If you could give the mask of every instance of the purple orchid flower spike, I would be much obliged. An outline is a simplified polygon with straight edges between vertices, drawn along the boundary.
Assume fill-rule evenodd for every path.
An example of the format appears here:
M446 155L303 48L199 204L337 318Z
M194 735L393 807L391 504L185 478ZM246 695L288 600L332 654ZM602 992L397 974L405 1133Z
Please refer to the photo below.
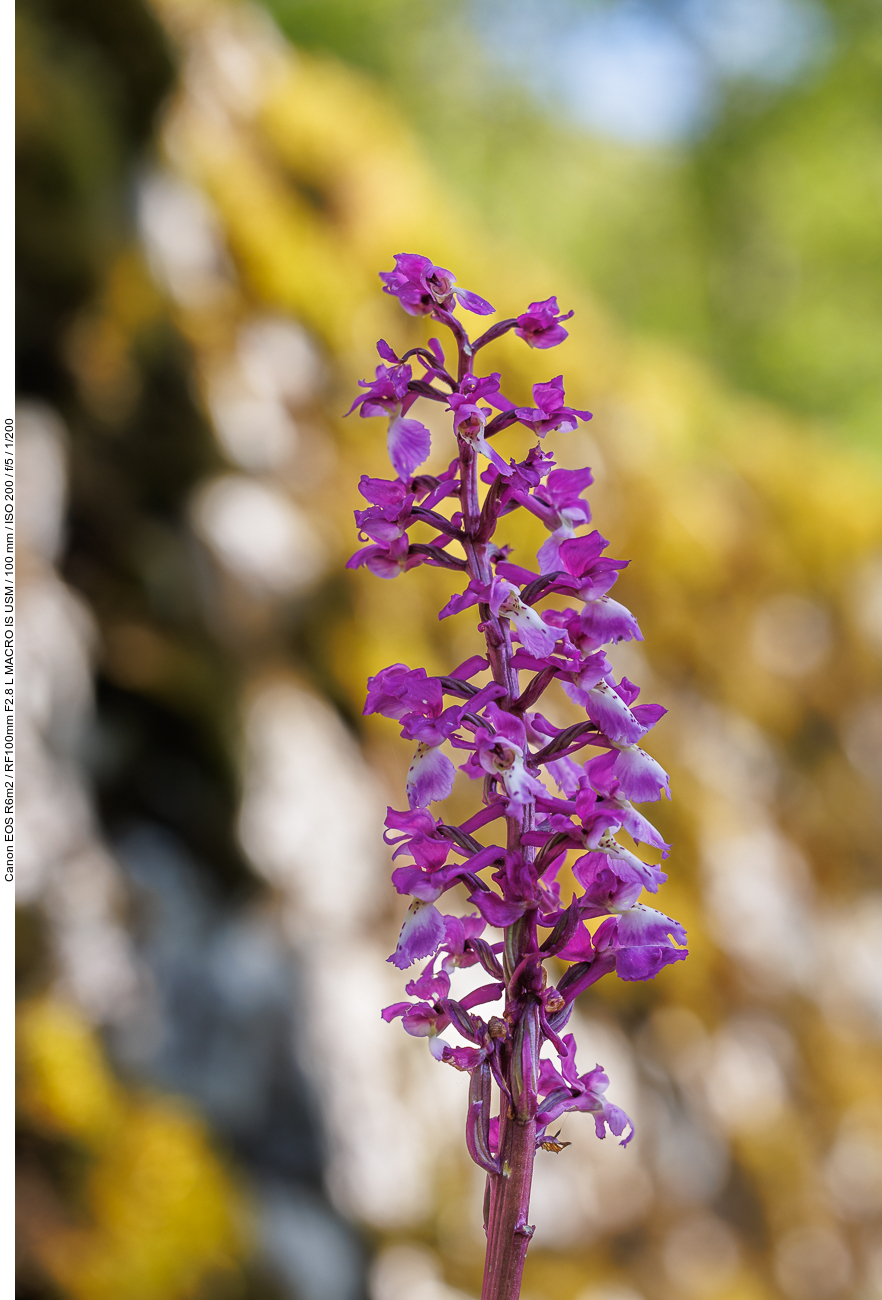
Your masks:
M383 362L350 409L389 420L388 445L396 479L362 478L358 488L367 505L354 513L363 546L348 563L388 579L424 564L446 568L462 579L438 617L476 610L485 648L441 677L398 662L370 677L364 712L394 719L414 751L405 782L407 808L388 810L385 839L394 852L393 886L409 902L390 963L402 971L421 963L404 988L408 998L381 1012L415 1038L424 1038L434 1059L469 1076L465 1131L468 1154L487 1174L487 1249L482 1300L517 1300L527 1246L530 1186L536 1151L560 1152L564 1146L547 1128L569 1112L592 1114L598 1138L610 1132L626 1147L634 1133L630 1119L606 1096L610 1081L600 1066L579 1075L574 1036L561 1037L576 1000L602 978L651 979L686 958L685 933L679 923L647 904L668 878L659 865L640 856L645 844L667 858L670 847L637 805L670 796L669 777L644 746L665 709L638 701L639 689L625 677L616 679L604 647L643 636L632 612L609 595L626 562L608 557L606 539L589 528L591 471L556 468L552 455L537 443L520 460L504 454L501 435L518 427L540 439L555 430L570 432L591 413L566 405L562 376L533 387L534 407L518 407L501 392L499 373L475 374L476 354L511 329L532 348L552 348L568 336L555 297L533 303L519 316L494 325L472 343L454 311L493 312L486 300L459 288L450 272L419 255L399 254L383 285L412 316L426 316L450 329L458 360L449 367L437 338L399 358L384 340L377 346ZM512 561L496 537L498 522L518 508L530 511L550 534L538 552L538 572ZM429 429L407 414L418 400L439 402L450 414L454 458L443 475L414 474L429 452ZM476 811L459 825L445 820L433 810L469 779L477 783ZM556 678L579 721L558 727L536 707ZM458 997L458 971L480 965L488 981ZM462 886L472 910L465 916L444 912L444 896ZM407 358L417 356L425 374L416 380ZM546 961L565 967L554 986ZM497 1003L497 1013L486 1018L475 1009ZM491 1114L494 1094L503 1098L498 1115Z

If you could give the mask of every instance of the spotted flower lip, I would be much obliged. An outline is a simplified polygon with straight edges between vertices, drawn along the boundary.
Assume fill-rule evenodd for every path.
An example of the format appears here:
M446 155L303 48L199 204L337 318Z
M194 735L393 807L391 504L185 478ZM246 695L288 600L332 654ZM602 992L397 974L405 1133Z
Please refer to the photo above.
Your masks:
M620 792L626 799L641 802L657 801L663 793L670 799L670 787L668 775L656 760L636 745L631 744L613 749L609 753L591 761L585 768L595 789L601 793Z
M645 862L608 835L597 848L577 860L572 867L574 877L584 889L583 902L580 908L581 914L602 916L634 905L644 889L654 893L668 877L658 866Z
M601 1066L579 1074L573 1034L562 1037L576 997L607 976L632 981L656 978L688 956L681 924L641 900L656 899L668 876L656 859L671 849L639 806L671 797L669 775L645 747L665 709L639 700L639 687L614 673L606 647L644 638L632 611L609 595L627 562L610 557L607 539L591 527L591 470L558 467L551 452L536 442L517 460L505 440L574 431L591 413L567 406L562 376L533 386L533 406L518 406L503 392L500 373L475 374L476 356L508 331L541 351L567 338L556 297L534 302L521 315L491 325L473 344L455 311L491 314L491 304L458 286L451 272L418 254L398 254L392 271L381 272L384 288L409 314L442 324L453 334L455 360L435 338L400 355L384 339L377 345L381 362L350 410L388 419L387 446L395 478L361 477L355 521L363 544L347 565L390 579L423 564L451 570L455 590L438 614L442 620L474 610L485 648L445 672L396 662L370 676L363 714L395 720L412 756L405 780L406 808L388 808L384 838L393 857L392 884L408 904L389 963L409 975L405 999L382 1010L383 1019L426 1041L433 1058L469 1075L466 1133L468 1153L490 1178L486 1296L503 1300L494 1281L503 1204L511 1223L527 1222L530 1168L537 1149L561 1149L548 1126L570 1110L593 1115L597 1137L611 1133L626 1147L635 1131L629 1117L606 1097L610 1081ZM429 430L411 412L423 400L449 415L451 460L444 471L420 472L432 448ZM499 524L517 510L527 510L546 532L534 563L496 537ZM473 812L457 825L449 817L455 780L458 800L470 780L477 795ZM458 997L458 971L480 965L490 981ZM570 720L560 721L541 699L553 685L572 710ZM475 1009L501 1000L501 1011L487 1019ZM503 1103L499 1117L491 1116L494 1086ZM558 961L553 988L547 982L549 959ZM415 356L425 372L415 381L410 362Z
M491 591L489 603L493 613L511 620L521 642L529 652L538 655L548 654L553 650L557 641L566 636L565 629L551 627L532 606L524 604L516 587L503 579L496 578Z
M434 955L444 935L444 919L433 903L418 899L412 901L403 923L395 951L388 960L400 969L404 969L420 958Z
M452 792L455 776L455 768L451 760L439 748L420 741L418 745L407 774L406 783L406 792L410 807L424 807L434 802L446 800Z
M613 742L628 744L637 743L646 733L647 729L632 712L615 687L603 679L596 682L584 680L581 675L573 683L563 682L563 689L573 702L583 706L592 722Z
M642 633L632 613L623 605L608 596L600 596L595 599L587 600L581 612L572 620L567 629L571 640L583 650L593 650L608 645L630 640L643 641Z

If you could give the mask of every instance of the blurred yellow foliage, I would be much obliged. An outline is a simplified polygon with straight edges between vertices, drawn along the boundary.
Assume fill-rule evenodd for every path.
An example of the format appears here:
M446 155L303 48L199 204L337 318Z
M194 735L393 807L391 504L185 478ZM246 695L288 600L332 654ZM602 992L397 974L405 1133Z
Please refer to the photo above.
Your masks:
M81 1154L84 1172L75 1202L80 1210L79 1222L25 1222L24 1231L44 1270L72 1300L175 1300L193 1295L208 1276L235 1272L244 1248L241 1203L228 1175L209 1144L203 1125L191 1111L169 1099L137 1094L123 1087L111 1074L96 1034L71 1007L53 999L38 999L21 1006L19 1018L19 1105L26 1128L46 1139L67 1141ZM31 1220L26 1193L21 1210Z

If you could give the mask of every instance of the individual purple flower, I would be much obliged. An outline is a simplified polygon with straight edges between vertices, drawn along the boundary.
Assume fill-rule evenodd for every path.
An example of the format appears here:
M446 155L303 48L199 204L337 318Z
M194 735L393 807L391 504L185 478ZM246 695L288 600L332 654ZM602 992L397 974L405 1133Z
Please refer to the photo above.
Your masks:
M449 1018L437 1002L433 1004L425 1001L397 1003L383 1009L381 1013L383 1019L388 1023L400 1016L404 1030L412 1036L426 1038L431 1055L438 1061L444 1061L451 1048L440 1035L449 1023Z
M405 987L406 993L411 997L437 1002L446 997L450 991L450 975L444 971L435 972L435 958L432 957L416 979L408 982ZM458 918L445 917L445 924Z
M530 448L524 460L520 462L510 462L507 468L507 483L500 498L500 505L504 507L512 500L529 509L544 521L548 527L554 528L554 513L549 504L532 493L555 467L554 457L543 447L537 444ZM497 393L493 399L499 411L509 415L514 409L514 404ZM492 486L498 476L497 468L491 464L481 475L482 481Z
M429 677L423 669L411 670L402 664L395 664L369 679L367 700L363 711L366 715L375 712L402 721L402 736L426 746L437 746L452 735L460 724L463 706L444 707L442 682L438 679ZM485 689L491 697L495 689L491 686Z
M561 544L575 537L578 528L589 523L591 519L590 506L582 498L582 493L594 481L590 468L577 471L557 469L550 472L544 486L532 493L534 504L548 507L543 521L551 530L551 536L539 549L537 556L541 573L551 573L564 567L558 556Z
M421 744L431 746L438 746L453 735L460 726L464 706L451 706L443 710L440 703L429 706L419 707L401 717L402 726L401 733L405 739L415 740Z
M594 935L594 951L601 952L608 949L615 954L616 972L621 979L631 981L653 978L666 966L685 959L688 954L687 948L674 946L686 942L685 930L679 923L661 913L637 902L617 916L611 916L601 923Z
M386 544L403 536L412 519L413 494L408 494L399 502L372 505L365 509L354 512L357 527L361 536L366 537L377 543Z
M423 902L434 902L460 878L455 864L449 864L438 867L434 863L426 867L419 865L401 866L392 871L392 883L399 894L408 895Z
M389 580L398 577L410 567L409 541L406 532L386 543L376 543L368 545L357 552L347 561L347 568L367 567L376 576Z
M386 507L391 506L400 506L409 495L409 488L399 480L386 480L362 475L358 486L360 494L373 505Z
M602 807L607 814L617 818L613 830L624 829L636 843L643 844L659 849L663 857L667 857L671 846L665 842L658 831L647 818L626 799L617 794L602 797L598 801L598 807Z
M629 640L644 640L634 615L624 606L606 595L596 599L588 600L581 611L566 625L570 640L582 650L592 651L607 645Z
M436 868L444 863L451 849L451 842L439 834L440 822L426 810L420 808L403 811L388 808L385 823L387 828L384 839L387 844L394 847L393 859L407 854L421 865Z
M354 400L347 415L359 407L361 417L389 416L387 448L393 466L400 479L406 479L428 458L431 446L431 437L428 429L419 421L405 418L405 413L417 398L409 389L413 369L408 364L399 364L388 367L381 364L376 369L375 380L359 382L367 391Z
M463 769L473 773L475 762L485 772L494 777L501 783L508 797L508 808L519 809L530 803L538 795L545 794L545 789L539 780L528 771L525 761L526 749L526 733L524 725L517 717L498 708L495 703L490 703L484 711L492 729L480 726L475 732L473 756Z
M465 1047L453 1048L445 1044L438 1059L463 1072L473 1072L486 1060L488 1053L488 1048ZM470 1148L470 1153L473 1159L477 1158ZM468 1127L467 1129L467 1143L468 1141Z
M443 700L442 686L437 678L430 678L424 669L411 670L406 664L393 664L368 679L368 691L363 713L367 715L377 712L389 718L399 719L421 707L437 708Z
M644 888L643 882L639 879L624 876L613 869L614 861L605 855L590 854L579 860L574 866L574 875L578 869L577 879L585 891L579 898L580 915L591 918L608 916L612 912L624 910L636 904ZM574 947L561 949L559 956L575 960L579 959L579 954Z
M470 896L470 900L479 910L485 922L500 929L512 924L523 916L526 910L526 906L522 900L509 899L504 898L492 891L486 892L480 891Z
M513 469L486 440L485 431L487 420L493 413L490 407L483 407L478 404L483 399L499 401L499 378L498 373L481 378L470 376L463 381L459 392L452 393L447 397L448 406L454 415L454 432L465 442L471 445L494 465L498 472L507 477L513 474Z
M464 592L453 596L438 616L444 618L459 613L480 602L488 603L492 614L498 618L511 620L514 625L516 637L530 653L538 656L550 654L557 642L566 638L566 628L549 624L536 610L522 602L517 587L504 578L494 577L489 583L471 581Z
M413 254L397 254L394 259L396 267L391 272L379 272L385 292L397 298L406 312L413 316L426 315L440 307L448 311L453 309L457 301L470 312L480 315L490 315L495 309L485 300L472 292L459 288L451 272L434 264L425 256Z
M566 432L576 430L579 420L587 421L592 418L592 412L566 407L564 403L564 391L562 375L544 383L538 383L533 386L534 407L522 407L516 408L517 419L539 437L544 438L548 432L559 430Z
M405 826L408 819L414 819L415 828L412 834L406 834L398 839L386 840L396 846L393 858L411 857L414 862L396 867L392 873L392 883L399 893L427 903L432 903L459 882L467 871L467 864L448 860L453 847L450 841L433 833L439 824L424 807L416 807L404 813L389 809L387 816L387 827ZM419 828L420 822L432 829L425 833Z
M449 975L454 969L474 966L478 959L473 950L468 951L466 946L470 940L480 937L485 928L485 920L477 914L470 914L461 917L448 915L445 919L445 940L440 949L446 954L442 960L442 969Z
M438 1021L441 1017L432 1004L426 1001L414 1002L401 1001L383 1009L381 1016L388 1023L397 1018L401 1017L406 1032L416 1037L424 1037L435 1036L438 1032Z
M361 417L389 416L399 413L403 405L410 399L411 405L413 398L408 389L408 385L412 378L412 367L407 364L397 364L390 367L381 364L376 367L375 378L371 380L360 380L359 385L367 390L355 399L346 414L348 415L359 408Z
M575 811L586 833L586 843L595 848L599 840L590 838L587 826L601 824L614 833L623 828L636 842L652 846L662 851L663 857L667 857L670 847L649 820L621 795L614 780L608 784L608 793L598 794L591 786L586 768L566 757L554 764L553 776L559 787L575 805Z
M551 589L567 593L574 592L581 601L594 602L605 596L617 579L620 571L626 567L628 562L615 560L603 554L609 543L596 530L587 535L562 539L558 548L558 575Z
M573 875L586 892L579 903L583 916L603 916L612 911L624 910L634 905L644 889L655 893L668 876L655 864L645 863L626 847L618 843L608 831L601 838L596 849L577 860L573 865Z
M531 303L527 311L518 316L515 333L532 348L546 349L562 343L568 336L568 332L562 326L561 322L569 319L575 314L572 310L565 314L560 314L557 297L553 296L543 301Z
M605 1137L607 1126L614 1136L619 1137L628 1129L628 1133L619 1144L626 1147L634 1135L633 1125L625 1112L606 1100L605 1095L610 1081L599 1065L582 1076L578 1075L575 1061L576 1045L574 1035L568 1033L563 1040L566 1050L561 1056L561 1071L557 1070L550 1060L542 1060L539 1077L539 1090L544 1099L538 1119L543 1128L567 1112L575 1110L594 1114L596 1135L601 1139Z

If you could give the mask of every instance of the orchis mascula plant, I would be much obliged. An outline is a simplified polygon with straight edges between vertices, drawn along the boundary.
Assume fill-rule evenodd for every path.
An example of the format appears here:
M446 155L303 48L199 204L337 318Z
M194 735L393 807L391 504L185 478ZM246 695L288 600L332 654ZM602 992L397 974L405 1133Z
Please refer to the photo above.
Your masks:
M466 1138L471 1158L488 1173L485 1220L488 1241L482 1300L516 1300L531 1230L527 1213L536 1148L562 1149L549 1128L567 1110L590 1112L601 1139L607 1128L627 1146L634 1129L624 1112L605 1098L609 1080L600 1067L578 1074L574 1037L563 1033L578 994L612 971L625 980L643 980L686 955L682 926L638 900L644 888L654 894L667 876L616 839L619 830L667 855L669 847L634 804L669 795L667 773L639 746L665 709L635 702L639 689L624 677L617 682L603 647L642 636L633 615L608 594L625 562L605 557L606 540L586 529L592 516L582 494L593 481L590 470L561 470L538 442L521 462L506 461L491 441L516 422L537 435L574 430L591 413L566 407L561 376L533 386L534 406L517 407L500 392L500 374L475 375L473 363L483 348L512 329L532 348L549 349L567 338L555 297L533 304L519 317L498 322L473 342L453 312L458 305L479 316L495 310L422 255L401 254L381 280L409 314L429 316L453 333L455 361L450 365L437 338L398 357L384 340L377 344L382 363L350 410L389 417L388 448L396 479L361 478L360 490L369 505L355 514L364 545L348 563L390 579L420 564L441 565L468 580L440 612L441 619L477 606L486 649L439 678L399 662L371 677L365 711L396 719L416 750L407 778L407 810L387 812L387 840L403 862L392 874L396 889L412 898L391 963L402 969L429 959L405 990L411 999L384 1009L386 1021L401 1017L407 1033L426 1038L433 1056L470 1075ZM508 561L509 548L494 540L499 520L519 508L533 512L550 533L538 551L538 573ZM438 401L451 412L456 454L442 475L416 474L431 450L429 429L408 414L418 400ZM481 782L481 809L459 826L433 816L428 806L451 795L456 770L443 745L468 755L460 770ZM588 716L574 725L558 728L535 707L554 680ZM453 972L479 963L492 981L456 1000L450 995ZM445 916L435 903L456 884L465 885L474 913ZM571 853L575 895L565 900L558 875ZM501 844L482 845L475 833L499 821ZM577 606L537 612L539 602L557 593ZM547 978L548 959L568 964L555 986ZM501 1013L484 1020L473 1008L501 1000ZM413 542L407 534L416 525L429 526L431 540ZM441 1035L450 1026L469 1045L453 1045ZM493 1080L501 1098L499 1116L491 1117ZM501 942L483 936L486 925L504 932ZM584 762L586 745L601 752ZM412 357L424 371L414 378ZM585 923L605 917L591 932Z

